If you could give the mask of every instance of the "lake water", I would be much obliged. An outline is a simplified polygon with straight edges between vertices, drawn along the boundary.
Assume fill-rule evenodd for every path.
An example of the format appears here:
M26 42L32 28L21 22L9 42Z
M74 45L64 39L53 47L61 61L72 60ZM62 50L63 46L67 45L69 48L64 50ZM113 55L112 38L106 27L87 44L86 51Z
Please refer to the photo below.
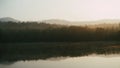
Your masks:
M120 68L120 55L115 55L117 56L113 55L105 56L100 55L102 56L92 55L91 56L77 57L64 57L52 58L45 60L39 60L23 61L19 61L11 63L7 62L2 64L0 64L0 68Z
M64 47L63 44L59 43L57 46L56 43L50 43L46 44L42 43L37 44L34 44L34 46L32 46L33 44L32 45L28 44L21 45L20 43L19 45L13 44L2 44L0 50L1 48L0 57L0 68L120 68L120 47L119 43L91 43L87 44L81 43L76 43L72 44L68 43L64 43ZM38 46L39 44L39 48Z

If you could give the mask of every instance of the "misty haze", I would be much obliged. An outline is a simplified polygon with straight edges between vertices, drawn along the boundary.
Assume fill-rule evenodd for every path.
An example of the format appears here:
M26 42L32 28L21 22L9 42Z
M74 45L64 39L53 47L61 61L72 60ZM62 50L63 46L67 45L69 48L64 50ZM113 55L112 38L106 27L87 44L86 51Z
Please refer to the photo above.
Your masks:
M0 0L0 68L120 68L120 11L119 7L120 5L120 1L118 0L10 0Z

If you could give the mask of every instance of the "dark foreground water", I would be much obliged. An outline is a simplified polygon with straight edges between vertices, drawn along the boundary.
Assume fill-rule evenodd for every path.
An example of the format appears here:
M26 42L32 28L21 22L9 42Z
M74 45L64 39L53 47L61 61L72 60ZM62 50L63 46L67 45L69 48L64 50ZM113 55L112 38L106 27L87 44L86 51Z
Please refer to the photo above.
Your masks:
M79 43L17 43L11 44L13 43L5 44L0 44L0 68L120 68L120 43L118 42L83 42Z

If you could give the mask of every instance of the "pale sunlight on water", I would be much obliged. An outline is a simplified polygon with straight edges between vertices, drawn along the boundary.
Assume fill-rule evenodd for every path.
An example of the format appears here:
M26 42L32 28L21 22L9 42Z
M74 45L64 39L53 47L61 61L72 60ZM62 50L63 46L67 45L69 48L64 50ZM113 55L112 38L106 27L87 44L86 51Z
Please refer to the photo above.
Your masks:
M60 58L62 57L58 58L60 57L56 58L53 58L45 60L39 60L23 61L18 61L13 63L7 64L0 64L0 68L120 68L120 55L107 55L109 56L101 55L102 56L98 55L89 55L91 56L76 57L71 58L73 57L64 57Z

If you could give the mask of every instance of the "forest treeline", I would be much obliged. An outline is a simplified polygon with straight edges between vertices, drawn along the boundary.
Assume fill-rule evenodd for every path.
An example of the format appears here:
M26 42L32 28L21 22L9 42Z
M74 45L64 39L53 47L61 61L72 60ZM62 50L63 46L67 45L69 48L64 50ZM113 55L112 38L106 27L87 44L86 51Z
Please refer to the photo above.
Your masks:
M63 25L49 24L43 22L39 23L35 22L16 22L18 23L14 22L0 22L0 41L1 43L12 42L72 42L89 41L120 41L120 26L116 29L112 27L108 29L108 28L97 27L95 28L90 28L88 24L88 26L67 26Z

